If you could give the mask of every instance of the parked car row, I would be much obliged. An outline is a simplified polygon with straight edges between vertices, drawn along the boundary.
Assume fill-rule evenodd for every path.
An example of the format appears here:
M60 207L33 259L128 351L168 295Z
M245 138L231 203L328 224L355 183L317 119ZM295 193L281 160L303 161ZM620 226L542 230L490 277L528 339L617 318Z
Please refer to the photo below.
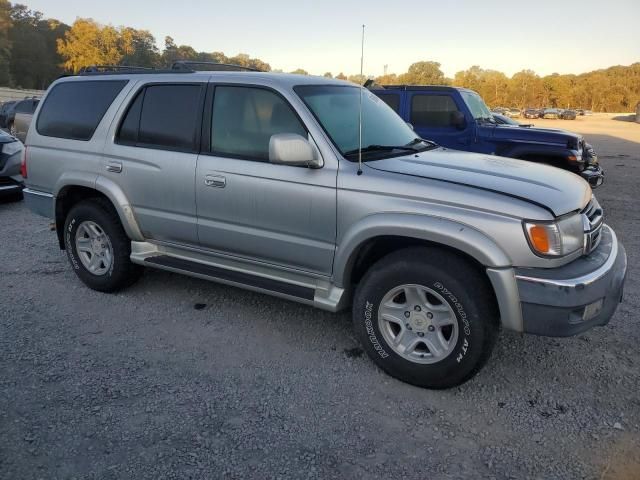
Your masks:
M16 137L23 142L25 141L31 119L40 101L37 97L29 97L22 100L5 102L0 107L0 127L6 130L12 135Z
M182 70L178 72L145 70L84 73L57 80L46 93L27 136L22 169L26 182L25 199L32 210L55 221L59 247L67 252L70 267L89 288L106 293L125 288L140 278L143 267L152 267L252 289L334 311L351 307L355 332L368 356L383 370L404 381L424 387L447 388L472 378L488 359L501 327L519 332L553 336L574 335L609 321L622 297L627 257L613 230L604 223L604 213L588 184L573 173L544 165L541 158L581 174L598 163L581 136L558 130L499 126L478 93L461 88L399 86L366 90L345 81L289 74Z
M506 108L499 107L491 110L492 113L509 117L514 118L521 116L528 119L544 118L551 119L575 120L577 116L592 115L592 111L581 109L542 108L529 108L522 110L515 108L508 109Z

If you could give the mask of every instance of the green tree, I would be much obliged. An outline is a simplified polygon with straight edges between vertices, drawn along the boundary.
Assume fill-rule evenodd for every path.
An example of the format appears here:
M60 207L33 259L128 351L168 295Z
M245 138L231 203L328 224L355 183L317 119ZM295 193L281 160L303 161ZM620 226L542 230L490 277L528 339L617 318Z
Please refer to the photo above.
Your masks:
M305 75L309 75L309 73L305 70L301 68L299 68L289 73L296 74Z
M26 6L17 4L11 8L12 27L9 33L9 37L12 44L12 52L10 64L12 81L15 86L26 88L45 89L49 83L60 75L62 71L59 65L62 60L57 51L57 40L70 28L66 25L53 19L44 19L42 13L30 10Z
M349 78L342 72L341 72L334 78L341 80L346 80Z
M323 76L323 77L328 78L333 78L333 76L331 72L325 72Z
M11 4L6 0L0 0L0 85L10 85L12 82L10 71L11 53L11 43L9 37L9 32L12 26L11 15Z
M450 83L440 68L440 63L431 61L422 61L411 64L407 72L399 76L399 84L418 85L446 85Z
M160 65L160 55L157 48L154 36L148 31L144 30L138 30L128 27L121 29L123 52L123 56L120 62L124 65L132 65L144 67L156 67Z

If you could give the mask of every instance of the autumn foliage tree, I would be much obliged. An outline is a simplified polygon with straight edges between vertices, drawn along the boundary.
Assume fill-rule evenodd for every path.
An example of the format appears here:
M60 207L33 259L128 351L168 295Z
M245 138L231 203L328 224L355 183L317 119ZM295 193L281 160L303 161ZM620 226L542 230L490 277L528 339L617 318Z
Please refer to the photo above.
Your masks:
M90 19L77 19L69 30L65 33L64 38L58 39L58 52L64 59L63 65L66 70L76 73L86 66L96 65L116 65L120 63L127 51L127 40L131 37L123 34L122 29L117 29L111 26L102 26Z

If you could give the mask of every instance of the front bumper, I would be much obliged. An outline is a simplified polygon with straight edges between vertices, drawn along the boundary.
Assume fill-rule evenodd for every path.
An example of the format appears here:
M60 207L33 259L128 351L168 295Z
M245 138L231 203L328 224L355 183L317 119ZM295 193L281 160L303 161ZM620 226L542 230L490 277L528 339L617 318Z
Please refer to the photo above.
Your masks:
M602 239L598 247L589 255L578 259L562 267L550 269L528 268L516 269L515 276L520 299L524 332L540 335L561 337L575 335L598 325L607 325L622 298L627 266L627 259L624 247L618 241L614 231L605 225L602 232Z

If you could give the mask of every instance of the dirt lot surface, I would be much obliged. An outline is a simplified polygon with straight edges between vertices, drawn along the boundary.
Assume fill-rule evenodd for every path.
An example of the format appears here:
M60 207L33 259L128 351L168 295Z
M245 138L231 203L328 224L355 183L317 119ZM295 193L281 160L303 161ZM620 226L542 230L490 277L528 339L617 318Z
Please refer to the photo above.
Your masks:
M149 269L139 283L120 294L106 295L89 290L76 279L46 220L30 213L22 203L0 203L0 479L340 478L385 479L640 479L640 332L637 313L640 306L640 125L596 116L570 121L535 120L536 126L557 126L583 132L599 153L608 177L597 193L610 223L628 250L629 268L625 299L610 324L574 338L554 339L502 333L489 364L471 382L449 391L429 391L406 385L382 373L363 355L354 338L348 314L334 315L267 296Z

